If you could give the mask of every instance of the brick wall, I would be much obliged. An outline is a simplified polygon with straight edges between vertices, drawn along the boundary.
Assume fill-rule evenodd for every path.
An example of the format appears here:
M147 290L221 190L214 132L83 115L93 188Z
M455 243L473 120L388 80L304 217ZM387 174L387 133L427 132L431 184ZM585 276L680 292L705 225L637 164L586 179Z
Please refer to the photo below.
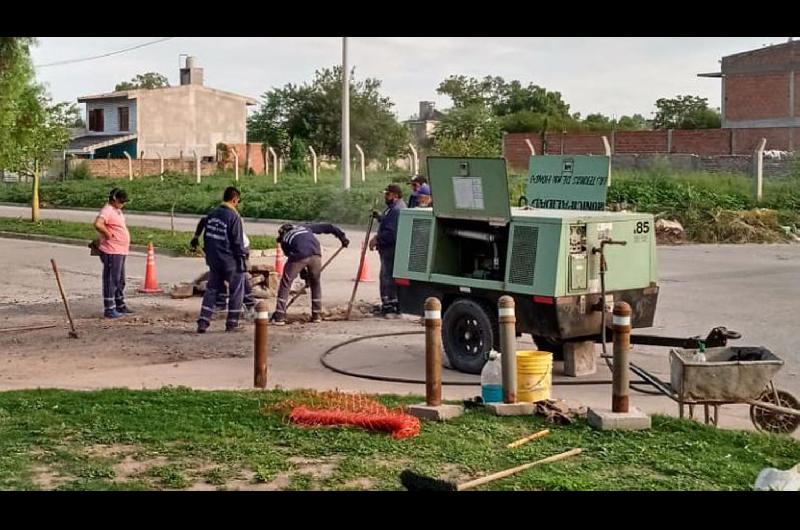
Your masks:
M703 155L718 155L722 153L729 153L731 148L732 129L705 129L701 130L674 130L672 133L672 144L671 153L681 153Z
M70 170L83 163L87 163L92 176L116 178L129 178L128 159L95 159L91 160L81 159L70 159ZM138 159L131 162L132 170L134 178L145 176L159 175L160 171L160 159ZM195 174L196 169L194 160L164 159L164 171ZM201 175L208 175L217 170L216 162L201 162Z
M526 137L533 144L537 154L560 154L562 137L563 136L565 154L604 154L602 139L604 135L608 138L614 154L668 154L669 133L666 129L654 131L618 131L614 134L598 132L561 135L557 133L547 135L548 142L547 153L543 153L539 133L509 133L504 136L503 152L510 168L523 169L528 167L530 151L525 142ZM762 137L767 139L767 149L792 151L800 146L800 128L759 128L755 129L726 129L672 130L671 154L687 154L705 156L750 155Z
M244 173L249 166L255 174L263 174L265 169L263 148L261 143L250 143L248 144L227 144L229 150L235 150L239 158L240 173ZM233 170L233 166L235 162L233 155L229 154L227 159L221 163L224 169Z
M725 120L739 120L781 118L789 116L789 88L790 82L789 73L771 73L767 74L753 74L727 75L725 82Z

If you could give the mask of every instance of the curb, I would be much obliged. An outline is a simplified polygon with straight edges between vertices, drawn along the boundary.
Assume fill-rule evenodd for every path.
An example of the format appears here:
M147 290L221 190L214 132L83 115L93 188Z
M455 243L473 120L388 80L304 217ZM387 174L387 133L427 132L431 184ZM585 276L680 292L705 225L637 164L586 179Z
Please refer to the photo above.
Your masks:
M88 240L36 234L30 234L14 232L0 231L0 238L27 240L65 244L84 247L88 250ZM201 256L193 256L180 253L171 249L161 249L158 253L162 255L166 255L172 257L181 257L192 258ZM139 253L146 254L148 250L148 246L136 245L130 245L130 250Z
M293 220L271 219L248 217L241 217L245 221L266 224L275 224L280 225L285 223L300 224L309 224L317 222L327 222L323 220ZM171 213L158 211L140 211L125 208L125 212L129 214L138 215L145 215L169 218ZM85 212L97 212L100 208L72 207L65 208L59 207L57 208L39 208L43 211L49 210L50 211L59 210ZM198 220L204 216L199 214L175 213L173 217ZM365 230L363 225L339 224L333 223L343 229L352 231L359 230ZM30 206L26 203L20 203L0 202L0 206L25 208Z

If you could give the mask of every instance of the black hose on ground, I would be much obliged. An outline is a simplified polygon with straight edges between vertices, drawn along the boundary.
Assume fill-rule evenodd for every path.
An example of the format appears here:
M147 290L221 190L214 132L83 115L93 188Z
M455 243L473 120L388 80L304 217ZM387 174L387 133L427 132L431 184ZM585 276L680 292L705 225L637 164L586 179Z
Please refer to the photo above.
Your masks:
M406 332L400 332L376 334L358 337L336 344L325 351L320 357L321 364L326 368L336 373L352 377L387 382L392 382L408 384L426 384L425 380L398 377L384 376L360 373L342 369L333 366L326 358L335 351L347 345L366 340L390 337L410 335L424 335L425 331L408 331ZM553 386L607 385L613 382L610 380L586 380L584 381L558 381L552 382ZM481 382L459 381L442 381L441 385L458 386L479 386ZM649 384L647 380L633 382L632 384Z

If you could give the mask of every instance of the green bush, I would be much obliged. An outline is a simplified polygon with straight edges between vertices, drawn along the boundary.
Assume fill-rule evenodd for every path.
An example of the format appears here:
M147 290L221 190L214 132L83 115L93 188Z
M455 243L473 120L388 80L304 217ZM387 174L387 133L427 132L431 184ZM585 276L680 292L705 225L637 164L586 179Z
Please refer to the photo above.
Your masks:
M86 180L92 178L91 171L89 165L86 161L83 161L74 168L70 170L68 174L68 178L76 180Z

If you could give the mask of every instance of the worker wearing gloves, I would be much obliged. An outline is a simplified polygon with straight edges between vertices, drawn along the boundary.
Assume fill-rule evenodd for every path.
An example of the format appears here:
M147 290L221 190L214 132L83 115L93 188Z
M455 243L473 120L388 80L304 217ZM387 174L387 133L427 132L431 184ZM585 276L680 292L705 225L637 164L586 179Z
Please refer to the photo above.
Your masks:
M230 288L226 325L226 331L240 331L239 321L242 311L244 284L243 275L246 270L246 254L243 235L243 224L237 210L240 199L240 191L234 187L227 187L224 192L222 204L208 214L205 227L204 242L205 259L209 269L207 288L203 298L197 330L198 333L204 333L210 325L214 310L214 305L220 292L224 290L226 281Z
M370 240L369 245L370 250L378 250L381 263L380 278L381 314L386 318L398 318L400 313L396 287L393 278L393 270L397 229L400 210L407 207L402 198L402 190L399 185L392 184L385 187L384 194L386 208L382 215L373 210L373 217L377 219L380 224L377 234Z
M287 258L277 294L276 307L271 320L273 325L285 325L286 309L291 286L298 275L305 270L305 278L311 289L312 315L311 322L316 323L321 322L322 318L321 289L321 246L315 234L332 234L340 240L343 247L347 247L349 243L345 233L337 227L331 224L323 223L304 225L294 225L286 223L279 228L277 241Z
M255 300L252 291L252 286L250 282L250 275L247 271L249 267L250 245L249 239L243 229L243 237L246 256L246 271L243 275L244 288L243 301L244 306L250 315L255 309ZM190 248L196 253L199 243L199 237L203 234L208 220L206 215L199 220L195 231L194 236L190 242ZM228 293L228 288L219 291L215 306L216 310L223 310L227 307Z

